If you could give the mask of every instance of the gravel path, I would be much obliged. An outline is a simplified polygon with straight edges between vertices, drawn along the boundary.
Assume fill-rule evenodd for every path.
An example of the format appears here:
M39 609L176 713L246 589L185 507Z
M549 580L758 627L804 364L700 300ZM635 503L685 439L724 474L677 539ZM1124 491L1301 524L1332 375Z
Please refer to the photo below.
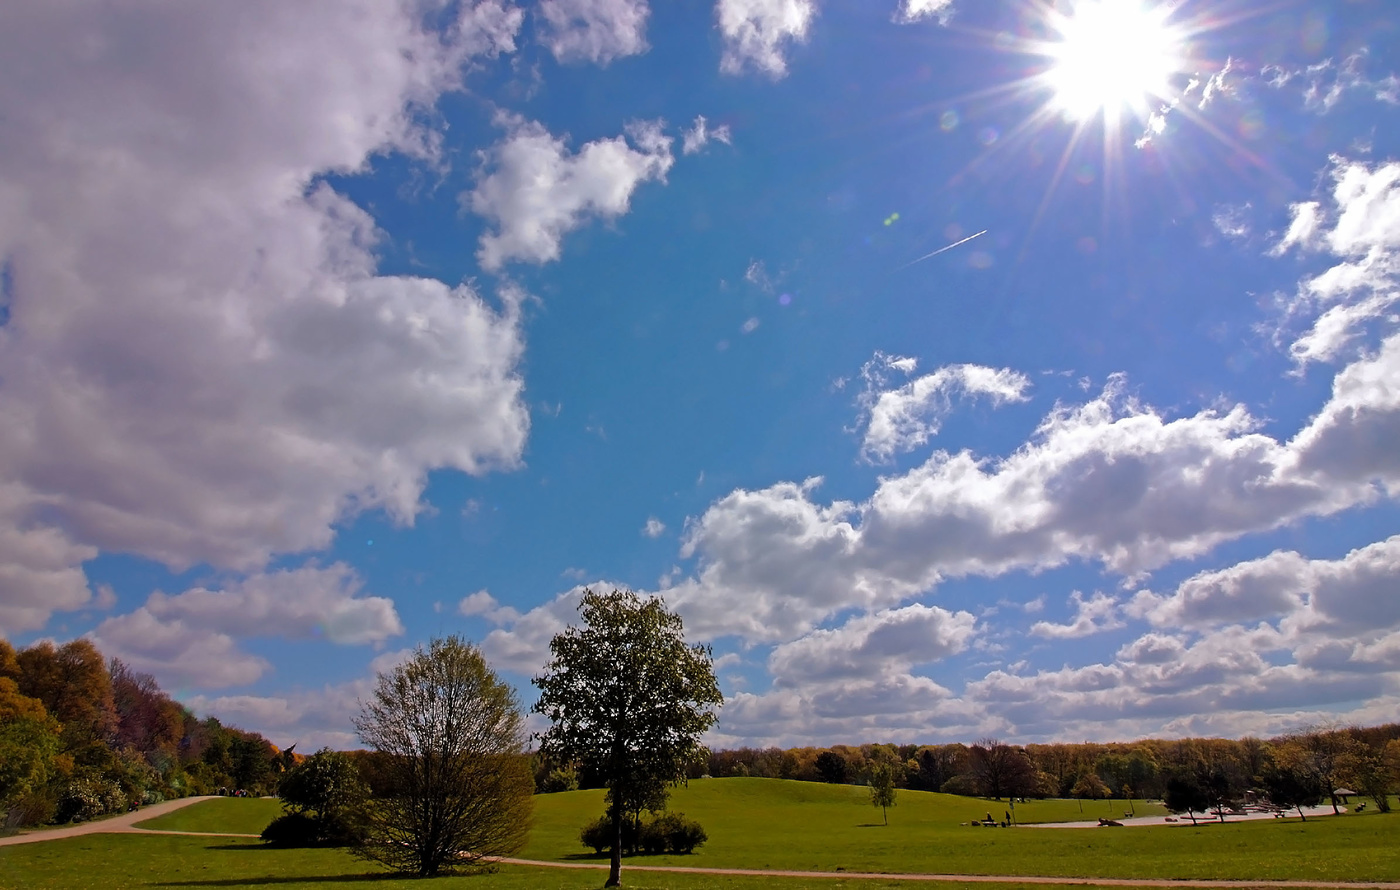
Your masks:
M154 833L133 827L135 823L154 818L204 800L216 799L212 796L195 796L155 804L124 814L104 819L64 827L24 833L0 839L0 846L32 843L91 834L108 833Z

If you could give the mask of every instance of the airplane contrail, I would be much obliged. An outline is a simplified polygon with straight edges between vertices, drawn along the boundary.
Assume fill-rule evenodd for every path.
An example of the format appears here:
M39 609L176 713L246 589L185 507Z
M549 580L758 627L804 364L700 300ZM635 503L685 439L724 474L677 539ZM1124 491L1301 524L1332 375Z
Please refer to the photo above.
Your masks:
M982 235L986 234L988 230L983 230L961 239L938 249L905 264L900 269L906 268L924 260L931 258L968 242Z

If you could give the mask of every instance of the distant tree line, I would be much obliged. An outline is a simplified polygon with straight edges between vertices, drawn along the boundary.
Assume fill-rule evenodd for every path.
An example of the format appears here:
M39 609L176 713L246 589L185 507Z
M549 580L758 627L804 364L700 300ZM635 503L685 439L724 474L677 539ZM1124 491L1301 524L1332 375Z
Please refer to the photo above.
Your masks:
M81 639L58 646L46 641L18 651L0 638L0 827L9 828L79 821L171 798L240 788L254 794L270 793L294 755L280 751L261 735L229 727L212 717L200 719L162 690L151 675L135 671L117 659L106 660L91 642Z
M1365 727L1318 726L1277 738L1145 740L1123 743L1066 743L1015 745L987 737L972 744L916 745L874 744L787 748L746 748L714 750L690 767L689 778L745 776L865 785L884 770L892 771L897 788L993 798L1114 798L1166 800L1175 810L1200 812L1244 801L1247 791L1286 807L1332 802L1335 790L1352 790L1382 810L1389 810L1388 794L1400 791L1400 725ZM543 792L600 786L597 776L536 758L536 787Z

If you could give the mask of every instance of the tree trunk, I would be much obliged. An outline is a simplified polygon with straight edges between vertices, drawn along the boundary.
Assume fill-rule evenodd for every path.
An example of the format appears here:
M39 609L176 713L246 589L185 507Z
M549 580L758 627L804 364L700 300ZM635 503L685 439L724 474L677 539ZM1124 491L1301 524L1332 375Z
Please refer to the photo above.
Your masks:
M882 815L884 822L886 826L888 825L887 812L886 808L882 805Z
M1334 810L1334 815L1339 815L1338 800L1336 794L1330 796L1331 802L1333 806Z
M1302 821L1306 822L1306 817L1302 810L1301 803L1295 806L1302 820Z
M1191 819L1193 826L1197 825L1196 819L1192 810L1188 808L1188 814Z
M609 877L605 883L604 887L618 887L621 883L620 879L622 846L622 825L624 815L620 806L613 806L611 812L613 833L613 841L612 845Z

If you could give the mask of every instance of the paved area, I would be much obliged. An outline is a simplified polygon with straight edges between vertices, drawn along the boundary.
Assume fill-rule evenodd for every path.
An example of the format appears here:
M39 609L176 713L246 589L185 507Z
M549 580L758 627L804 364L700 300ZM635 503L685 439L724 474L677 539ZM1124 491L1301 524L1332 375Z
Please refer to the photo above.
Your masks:
M1143 816L1119 819L1124 827L1131 827L1171 825L1193 825L1189 816ZM1070 828L1101 827L1096 819L1091 821L1044 823L1028 823L1018 826L1022 828ZM1259 820L1271 820L1276 818L1272 812L1252 812L1241 815L1225 815L1226 823ZM1303 812L1308 818L1334 815L1331 804L1321 806L1304 807ZM1196 818L1199 824L1220 824L1219 818L1213 815L1205 815L1197 813ZM1298 819L1297 810L1290 810L1285 814L1285 818ZM1346 812L1346 807L1340 807L1341 812Z

